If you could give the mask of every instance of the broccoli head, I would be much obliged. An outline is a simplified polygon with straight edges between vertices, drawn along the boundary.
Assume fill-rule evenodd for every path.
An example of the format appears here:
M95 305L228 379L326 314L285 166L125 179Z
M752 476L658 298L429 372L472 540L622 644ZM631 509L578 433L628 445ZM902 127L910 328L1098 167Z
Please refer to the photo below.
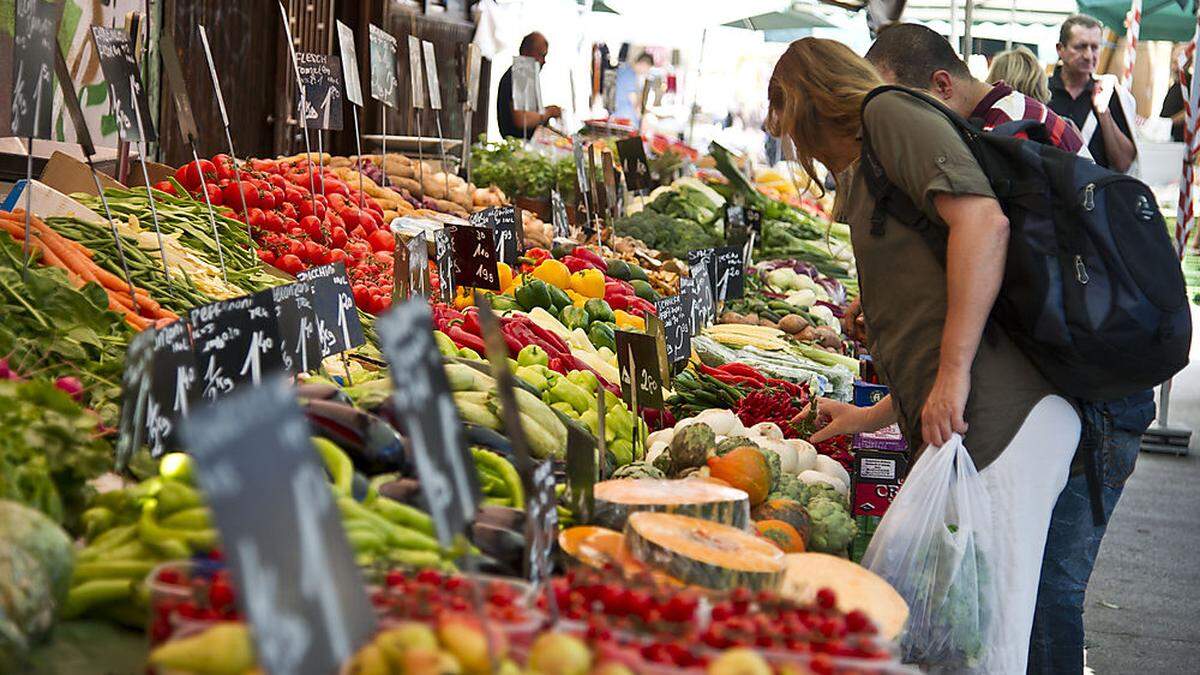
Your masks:
M809 551L841 555L846 553L849 545L857 533L857 525L846 508L839 501L835 501L823 496L818 496L810 499L806 507L810 516L812 524L811 536L806 547Z

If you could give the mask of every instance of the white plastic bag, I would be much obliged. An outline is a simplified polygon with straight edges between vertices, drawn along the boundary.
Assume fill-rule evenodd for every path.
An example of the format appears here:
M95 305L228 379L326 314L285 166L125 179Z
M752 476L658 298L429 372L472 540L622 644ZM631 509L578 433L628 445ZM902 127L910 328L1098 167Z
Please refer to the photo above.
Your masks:
M910 606L909 624L901 640L902 659L934 671L996 673L1008 672L1003 656L1001 626L997 618L1000 597L995 576L989 568L996 560L992 528L992 510L989 495L958 434L940 448L929 447L913 467L900 492L881 521L862 560L862 564L891 583Z

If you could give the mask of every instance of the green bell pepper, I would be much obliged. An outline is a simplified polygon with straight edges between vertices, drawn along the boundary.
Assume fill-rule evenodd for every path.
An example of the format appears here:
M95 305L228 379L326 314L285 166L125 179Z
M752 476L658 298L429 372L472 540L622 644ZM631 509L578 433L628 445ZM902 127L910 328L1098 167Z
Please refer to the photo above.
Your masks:
M535 344L530 344L523 347L518 354L517 361L520 366L543 365L548 365L549 361L549 357L543 348Z
M450 338L444 333L439 330L434 330L434 336L438 349L442 356L458 356L458 348Z
M631 266L624 261L617 259L608 259L606 262L606 275L621 280L628 281L631 277Z
M604 299L594 298L587 301L584 306L590 322L606 322L615 323L616 319L612 309Z
M643 268L638 265L630 262L628 265L630 273L630 277L629 281L636 280L649 281L649 277Z
M591 395L581 387L564 378L560 378L549 391L552 401L569 403L577 412L581 414L592 407Z
M632 441L634 428L634 419L632 413L625 408L623 404L612 405L607 411L606 418L606 431L611 428L616 438L624 439Z
M572 302L570 298L564 290L550 284L546 284L551 300L553 306L555 311L559 311L566 307L571 306Z
M655 302L660 299L659 294L652 288L648 282L640 280L633 280L630 283L634 290L637 297L641 298L650 302Z
M565 401L558 401L549 403L551 407L559 411L572 418L578 418L579 414L571 405L571 404Z
M588 329L588 337L592 344L597 348L606 347L615 352L616 348L615 339L615 333L612 324L600 321L597 321L592 323Z
M516 301L522 310L529 311L537 307L549 310L553 306L548 285L539 279L531 279L515 290Z
M607 445L608 450L612 452L617 466L623 466L633 461L633 451L632 444L629 440L622 438L618 438Z
M520 305L519 301L511 296L503 294L493 294L488 298L494 311L499 312L512 310L525 309Z
M528 366L519 366L515 371L514 375L521 380L540 391L544 391L548 388L548 384L546 380L539 372Z
M569 305L561 310L559 317L560 322L569 330L573 330L577 328L587 330L589 323L589 318L588 314L584 308L571 305Z

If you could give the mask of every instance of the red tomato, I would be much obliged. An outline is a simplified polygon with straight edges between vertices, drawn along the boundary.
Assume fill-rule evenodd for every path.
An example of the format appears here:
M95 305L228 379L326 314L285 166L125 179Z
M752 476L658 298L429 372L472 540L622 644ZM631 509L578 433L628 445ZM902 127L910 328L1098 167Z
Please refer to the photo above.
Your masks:
M311 237L316 237L321 235L321 222L316 216L307 215L300 219L299 224L304 233Z
M219 206L223 204L223 194L221 188L212 183L206 183L206 189L210 203L214 206Z
M312 240L304 242L305 255L304 258L315 264L324 264L328 257L328 249Z
M331 245L335 248L341 248L346 244L348 237L346 230L340 226L335 225L331 228L330 237Z
M289 186L286 179L282 176L277 174L271 174L267 179L270 184L274 187L286 190Z
M278 212L271 211L264 214L264 228L272 232L282 232L284 227L284 220Z
M304 265L298 256L289 253L278 258L277 267L284 271L294 275L304 270Z
M176 193L174 185L169 181L164 180L154 184L153 188L160 191L165 192L169 194L175 195Z
M370 311L371 296L368 290L364 286L358 285L354 285L352 292L355 302L358 307L367 311Z
M279 209L282 214L287 218L291 219L295 219L299 217L298 209L291 202L284 202Z
M347 258L346 252L340 248L333 248L330 252L330 262L346 262Z
M387 230L378 229L369 235L368 240L373 250L377 252L390 251L394 250L395 244L394 236Z
M271 265L276 262L276 255L271 251L261 247L258 251L258 255L261 261L266 264Z
M256 230L270 229L266 227L266 214L261 209L254 207L248 210L246 222L253 228Z

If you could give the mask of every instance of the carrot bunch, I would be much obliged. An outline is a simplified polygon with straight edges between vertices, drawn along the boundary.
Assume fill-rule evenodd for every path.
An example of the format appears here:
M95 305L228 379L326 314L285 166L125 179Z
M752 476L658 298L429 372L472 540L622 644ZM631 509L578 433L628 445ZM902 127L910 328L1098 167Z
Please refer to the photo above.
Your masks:
M30 218L30 245L43 264L58 267L66 271L69 280L78 289L90 282L98 284L105 289L109 299L109 309L122 315L128 324L139 331L160 321L164 323L178 319L178 315L164 308L140 288L131 288L129 284L92 260L93 252L88 248L57 233L39 218L34 216ZM23 242L25 235L25 210L18 209L11 212L0 211L0 229L7 232L18 242ZM136 311L134 300L136 296Z

